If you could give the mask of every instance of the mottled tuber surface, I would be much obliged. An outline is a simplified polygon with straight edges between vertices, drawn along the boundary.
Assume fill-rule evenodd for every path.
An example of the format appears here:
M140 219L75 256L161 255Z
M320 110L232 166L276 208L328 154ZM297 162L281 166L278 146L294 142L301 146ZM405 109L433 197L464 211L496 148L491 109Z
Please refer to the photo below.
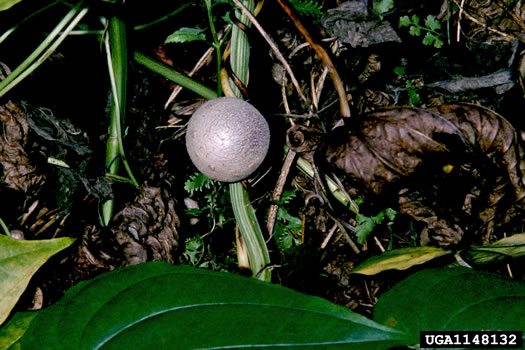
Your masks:
M195 166L205 175L216 180L226 182L236 182L249 176L257 169L264 159L269 148L270 136L269 126L263 116L250 104L240 99L231 97L222 97L206 102L195 112L189 122L186 137L186 146L191 159Z
M348 121L346 126L338 128L326 135L322 144L317 150L315 155L318 166L324 162L324 168L333 170L340 175L349 194L355 197L363 197L366 203L362 210L392 207L424 224L421 240L423 244L446 246L461 243L487 243L497 226L508 223L521 212L525 195L523 151L513 126L501 116L491 110L471 104L452 104L426 109L400 107L377 111Z

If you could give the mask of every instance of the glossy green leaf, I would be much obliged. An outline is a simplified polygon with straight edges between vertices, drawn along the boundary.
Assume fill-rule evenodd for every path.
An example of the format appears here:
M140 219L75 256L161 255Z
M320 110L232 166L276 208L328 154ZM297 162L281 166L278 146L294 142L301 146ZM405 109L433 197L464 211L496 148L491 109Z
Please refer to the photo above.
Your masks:
M521 281L515 281L502 275L477 271L465 268L450 268L423 270L409 277L398 284L380 298L374 311L374 321L399 329L412 336L412 339L418 339L420 330L525 330L525 318L522 313L525 308L525 283Z
M3 11L8 9L20 2L22 0L0 0L0 11Z
M20 240L1 235L0 237L0 324L3 323L27 286L34 273L53 255L67 247L75 240L71 238L62 238L47 240L36 240L32 241Z
M367 275L374 275L384 271L394 269L401 270L405 270L413 266L418 265L442 256L454 254L452 251L434 247L407 247L388 251L378 256L373 256L351 271L351 273L357 273Z
M28 328L33 319L34 319L39 312L16 312L0 329L0 350L4 350L9 348L13 344L21 338Z
M184 266L175 266L158 262L152 262L125 268L101 275L93 280L79 284L68 291L61 301L40 313L17 345L22 349L77 349L184 349L262 346L272 346L304 348L385 349L391 346L404 343L404 334L376 323L347 309L320 298L304 295L286 288L224 272L215 272Z
M516 234L499 240L490 244L481 246L474 246L465 253L468 261L477 264L484 264L505 259L506 258L515 258L525 255L525 234Z

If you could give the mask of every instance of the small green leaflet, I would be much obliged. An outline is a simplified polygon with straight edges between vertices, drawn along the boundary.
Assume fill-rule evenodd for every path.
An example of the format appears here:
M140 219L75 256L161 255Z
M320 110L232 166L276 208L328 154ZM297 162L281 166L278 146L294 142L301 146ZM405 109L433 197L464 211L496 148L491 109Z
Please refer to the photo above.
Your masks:
M199 41L199 40L204 41L206 40L205 34L203 33L203 29L184 27L182 27L170 35L166 38L165 43L182 43L186 42Z
M441 29L441 23L437 20L435 16L429 14L425 19L424 26L419 24L420 20L418 16L414 14L411 17L405 16L400 17L399 22L399 28L409 27L409 31L410 35L415 36L420 36L424 30L425 35L422 41L424 45L432 45L437 48L441 48L444 43L440 38L440 33L437 31Z
M357 225L356 229L357 229L356 235L360 244L364 243L368 235L374 230L375 226L381 224L385 218L385 215L391 222L395 217L397 212L390 208L387 208L376 215L370 217L360 214L356 216Z
M394 6L394 1L392 0L380 0L375 2L373 7L376 12L380 14L383 14L391 10Z
M440 48L443 46L444 42L441 40L440 40L438 36L430 32L427 32L422 42L426 45L434 45L434 47L439 48Z
M432 15L428 15L425 20L425 26L430 29L435 31L441 29L441 23Z
M203 174L199 172L189 176L188 180L184 183L184 188L188 193L193 194L194 191L202 191L204 188L209 189L214 182L215 181L207 177Z
M399 18L399 28L407 27L411 25L412 22L408 16L403 16Z

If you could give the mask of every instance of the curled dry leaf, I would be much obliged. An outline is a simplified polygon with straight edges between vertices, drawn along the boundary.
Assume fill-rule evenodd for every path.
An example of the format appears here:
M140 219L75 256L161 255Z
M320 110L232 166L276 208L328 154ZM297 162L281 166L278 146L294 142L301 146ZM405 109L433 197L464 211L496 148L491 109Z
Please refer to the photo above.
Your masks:
M0 137L0 162L3 172L1 181L13 190L20 191L35 196L45 181L45 177L36 171L36 169L29 159L24 148L27 142L28 126L25 116L21 109L11 101L9 101L3 105L0 105L0 121L3 126Z
M522 172L525 167L523 161L523 150L519 143L515 130L507 120L491 110L471 104L453 104L427 109L399 107L377 111L362 117L353 118L344 126L335 129L327 135L315 155L317 164L339 172L345 180L345 186L350 195L364 197L365 203L361 209L365 212L391 206L425 224L421 239L423 244L431 243L443 246L460 243L487 243L496 225L506 223L522 211L525 189Z

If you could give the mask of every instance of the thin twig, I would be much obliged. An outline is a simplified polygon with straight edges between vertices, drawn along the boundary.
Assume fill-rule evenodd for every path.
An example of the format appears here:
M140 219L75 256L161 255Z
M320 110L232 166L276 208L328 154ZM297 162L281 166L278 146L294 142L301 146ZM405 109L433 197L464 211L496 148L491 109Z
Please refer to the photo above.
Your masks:
M458 42L460 41L461 25L461 20L462 16L464 9L463 11L464 1L466 0L462 0L461 2L461 6L459 6L460 10L459 11L458 17L457 34L456 41Z
M292 20L299 31L306 39L328 69L339 99L340 107L340 112L343 117L350 117L350 110L344 85L330 57L324 48L313 40L313 38L297 17L293 12L290 7L281 0L277 0L280 5Z
M385 249L381 243L375 235L374 238L374 239L377 246L378 246L382 253L386 252L385 251Z
M287 177L295 159L296 154L297 153L289 149L284 162L277 182L275 188L273 192L272 199L277 202L281 197ZM270 207L267 222L267 227L269 234L268 240L272 238L275 221L278 209L278 205L274 203Z
M326 248L326 247L331 239L334 233L337 231L338 225L334 223L334 225L333 225L325 239L323 241L320 248L322 249Z
M254 25L258 30L263 37L267 42L273 51L277 58L285 68L288 73L289 74L293 84L302 100L309 105L309 103L302 91L296 78L291 68L277 46L271 39L256 19L248 9L238 0L232 0L235 4L243 13Z
M210 47L202 56L195 65L192 70L188 73L188 77L192 77L195 73L203 67L205 63L213 53L215 49L214 47ZM183 88L182 86L178 85L176 85L173 90L170 96L164 106L164 109L167 109L169 105L173 102Z

